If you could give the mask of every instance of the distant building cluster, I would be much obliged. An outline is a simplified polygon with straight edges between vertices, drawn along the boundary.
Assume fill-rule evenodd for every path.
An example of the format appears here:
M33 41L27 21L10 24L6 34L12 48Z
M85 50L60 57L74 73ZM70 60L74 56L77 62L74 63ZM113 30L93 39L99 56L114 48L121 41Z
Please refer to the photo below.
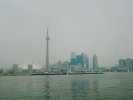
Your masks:
M53 72L65 72L65 73L69 71L70 72L82 72L89 71L89 60L88 56L83 53L79 54L81 55L76 55L76 53L74 52L71 53L70 61L66 61L62 63L61 61L58 61L57 64L49 65L49 42L50 38L48 32L48 27L47 29L47 34L46 39L47 43L46 50L46 63L45 72L47 73L52 71ZM94 54L93 61L93 71L99 71L98 66L97 56L95 55Z
M129 58L125 59L121 59L118 61L118 65L115 65L113 68L112 66L112 71L123 72L133 72L133 59Z
M18 66L18 64L13 64L12 69L13 72L16 73L29 73L29 74L33 72L34 71L36 70L34 69L33 68L33 64L27 64L27 68L23 69Z
M120 59L119 62L119 66L126 69L130 72L133 72L133 59L129 58L125 59Z
M7 69L2 69L1 67L0 71L0 75L29 75L33 73L40 72L41 72L42 69L35 64L26 64L28 63L22 65L22 66L17 64L13 64L11 68Z
M65 72L63 73L67 72L68 68L69 70L69 62L67 61L61 62L63 61L59 61L55 64L50 65L49 71L52 72Z
M73 71L86 71L89 67L89 60L88 56L83 53L80 55L76 55L75 52L73 52L71 53L70 64L70 70Z
M70 58L69 61L65 61L65 62L58 61L56 64L50 65L50 69L48 69L54 72L57 71L65 72L69 71L70 72L81 72L90 71L90 68L91 69L91 71L95 71L99 71L98 62L97 56L95 54L93 57L93 68L91 68L90 67L89 61L89 57L83 53L82 53L78 55L77 56L75 52L73 52L70 54Z

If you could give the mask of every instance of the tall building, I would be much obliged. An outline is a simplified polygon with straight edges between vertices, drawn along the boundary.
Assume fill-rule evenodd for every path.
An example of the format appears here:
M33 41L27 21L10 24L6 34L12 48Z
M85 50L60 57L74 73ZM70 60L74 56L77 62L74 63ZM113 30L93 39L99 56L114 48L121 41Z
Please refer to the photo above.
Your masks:
M49 65L49 42L50 38L48 32L48 27L47 30L47 34L46 39L47 43L46 52L46 72L48 72L48 71L49 67L48 69Z
M77 65L82 65L80 66L84 67L84 59L83 54L79 55L76 56L77 60Z
M126 66L126 62L125 64L126 61L124 59L120 59L119 62L119 66L123 67Z
M97 56L95 54L93 57L93 70L97 70L98 68L98 63Z

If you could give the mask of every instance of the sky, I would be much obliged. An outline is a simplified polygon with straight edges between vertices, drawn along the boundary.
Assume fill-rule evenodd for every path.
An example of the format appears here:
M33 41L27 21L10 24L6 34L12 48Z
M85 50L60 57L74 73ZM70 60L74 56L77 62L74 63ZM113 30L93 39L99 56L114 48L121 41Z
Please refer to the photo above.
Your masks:
M133 0L0 0L0 67L8 67L15 63L20 65L29 62L35 62L41 65L45 65L46 47L46 39L45 41L47 27L49 28L50 42L50 64L56 63L58 61L70 61L70 52L76 52L77 55L83 53L89 56L91 65L93 55L96 54L98 58L98 62L99 66L111 67L115 64L117 64L119 59L133 58L133 44L132 46L133 40Z

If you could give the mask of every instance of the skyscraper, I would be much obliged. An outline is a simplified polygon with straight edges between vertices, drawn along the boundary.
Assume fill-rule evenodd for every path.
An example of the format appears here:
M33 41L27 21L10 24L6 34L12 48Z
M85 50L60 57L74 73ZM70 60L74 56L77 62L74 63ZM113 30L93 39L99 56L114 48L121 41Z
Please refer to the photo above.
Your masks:
M48 72L49 62L49 42L50 38L48 32L48 27L47 29L47 34L46 39L47 43L46 50L46 72Z
M84 59L82 54L80 55L78 55L76 56L77 60L77 65L82 65L80 66L84 67Z
M97 56L95 54L93 57L93 70L97 70L98 68L98 63Z

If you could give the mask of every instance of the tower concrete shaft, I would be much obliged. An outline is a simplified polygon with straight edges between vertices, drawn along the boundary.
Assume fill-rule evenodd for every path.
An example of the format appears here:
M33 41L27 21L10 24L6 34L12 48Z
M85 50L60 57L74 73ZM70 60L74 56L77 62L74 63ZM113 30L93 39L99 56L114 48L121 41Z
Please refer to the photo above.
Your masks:
M46 50L46 72L48 72L49 66L49 42L50 38L48 32L48 27L47 29L47 34L46 39L47 43Z

